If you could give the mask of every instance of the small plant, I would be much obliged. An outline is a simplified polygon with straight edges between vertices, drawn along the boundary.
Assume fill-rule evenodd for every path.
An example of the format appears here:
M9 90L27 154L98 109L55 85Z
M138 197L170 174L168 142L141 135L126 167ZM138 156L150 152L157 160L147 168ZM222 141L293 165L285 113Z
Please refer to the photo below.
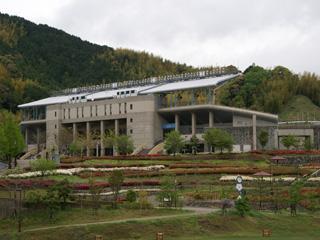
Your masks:
M117 208L117 204L119 193L121 189L122 183L123 185L124 177L122 171L113 171L110 176L108 180L109 183L112 191L113 193L113 205L112 203L113 208Z
M31 161L30 166L31 164L31 169L34 171L39 171L41 172L41 176L43 177L47 174L46 173L56 168L56 163L54 161L42 158L39 159Z
M126 199L127 201L131 203L136 202L137 196L136 192L132 190L130 190L127 192Z
M284 146L289 150L292 147L297 148L298 146L298 142L299 142L297 138L296 137L292 135L287 135L289 136L284 136L281 141Z
M269 135L267 131L261 131L259 135L258 134L258 139L260 144L262 148L263 149L264 149L268 142Z
M240 216L243 217L249 213L250 211L250 206L248 200L245 196L242 196L242 197L236 200L235 204L235 208Z

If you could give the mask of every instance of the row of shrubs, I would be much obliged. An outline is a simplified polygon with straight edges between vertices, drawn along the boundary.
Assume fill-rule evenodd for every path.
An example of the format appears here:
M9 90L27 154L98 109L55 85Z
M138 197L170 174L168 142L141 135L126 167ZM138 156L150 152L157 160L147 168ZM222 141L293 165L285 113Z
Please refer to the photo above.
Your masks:
M170 155L161 155L157 154L151 155L127 155L111 156L89 157L64 157L61 159L61 163L74 163L81 162L89 160L142 160L163 160L168 161L191 160L240 160L244 159L251 160L265 160L261 154L249 153L225 153L221 154L209 154L187 155L178 155L174 156Z
M272 150L260 151L262 150L251 151L252 154L265 154L274 156L277 155L308 155L306 154L315 155L320 155L320 150L289 150L281 149L279 150Z

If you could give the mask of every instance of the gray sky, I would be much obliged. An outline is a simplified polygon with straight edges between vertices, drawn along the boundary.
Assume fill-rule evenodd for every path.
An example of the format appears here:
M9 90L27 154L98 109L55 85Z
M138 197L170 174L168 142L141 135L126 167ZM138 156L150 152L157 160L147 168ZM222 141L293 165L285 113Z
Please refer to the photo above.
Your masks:
M0 11L6 13L23 17L37 23L47 24L60 29L94 43L103 44L116 48L121 47L147 51L171 60L198 66L233 64L243 70L253 62L264 67L272 67L276 65L283 65L296 72L310 71L320 74L320 1L316 0L49 0L0 0Z

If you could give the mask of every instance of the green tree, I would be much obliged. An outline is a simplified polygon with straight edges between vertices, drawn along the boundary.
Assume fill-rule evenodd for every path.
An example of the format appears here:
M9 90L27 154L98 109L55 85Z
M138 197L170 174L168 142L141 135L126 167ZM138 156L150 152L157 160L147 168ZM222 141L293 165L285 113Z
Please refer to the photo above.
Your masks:
M297 213L297 206L302 199L302 197L301 190L305 183L304 180L297 180L292 183L289 189L289 201L291 213L292 216L295 216Z
M113 195L113 208L117 208L117 203L120 190L124 180L123 172L118 170L116 171L112 171L111 175L109 177L108 181L110 185Z
M45 196L43 197L43 201L46 206L47 209L49 214L49 219L51 219L55 216L54 215L59 209L60 202L56 192L54 188L50 187L47 192Z
M126 195L126 200L131 203L136 202L137 196L136 192L130 189L130 191L129 189Z
M53 186L53 189L57 192L57 196L61 204L61 208L64 209L65 209L67 201L70 199L71 187L69 182L67 178L64 179Z
M313 146L312 147L312 143L310 137L305 137L304 142L304 149L307 150L311 150Z
M161 191L159 195L159 199L162 204L167 206L168 207L177 207L177 206L179 202L179 193L177 187L177 180L172 177L169 176L165 177L161 183Z
M101 193L103 189L102 187L98 185L92 177L89 180L89 190L91 198L92 204L92 206L93 214L96 215L98 210L100 207L100 201Z
M168 133L167 133L165 137L164 148L167 152L168 153L173 153L175 156L176 154L176 153L180 152L183 147L184 147L185 143L185 142L181 135L178 131L172 131Z
M222 153L223 149L228 149L226 150L230 151L232 150L232 146L234 142L232 136L226 131L221 129L215 128L211 128L206 131L204 135L204 139L208 146L209 146L212 148L220 148L220 149Z
M114 139L116 151L121 155L125 155L129 154L133 152L134 148L133 142L130 136L124 135L117 135L119 136L115 136L115 141Z
M244 196L242 196L242 197L236 200L235 204L235 208L241 217L243 217L249 213L250 211L250 207L248 199Z
M190 148L191 146L192 153L196 155L197 153L198 148L199 144L199 139L195 136L197 135L193 135L190 140L189 142Z
M47 172L52 170L56 168L57 167L56 163L52 160L45 159L43 158L39 158L41 159L37 159L30 162L31 168L34 171L40 171L43 178Z
M298 146L298 142L299 142L297 138L296 137L292 135L287 135L289 136L284 136L281 141L284 146L288 149L290 149L292 147L296 147Z
M13 114L6 111L4 111L0 113L0 159L8 164L8 168L12 168L12 161L14 161L14 166L16 166L16 159L19 154L24 151L25 145L24 140L20 130L20 128Z
M262 147L262 149L264 149L268 142L269 135L268 132L263 130L263 132L262 130L258 136L258 139L260 144Z

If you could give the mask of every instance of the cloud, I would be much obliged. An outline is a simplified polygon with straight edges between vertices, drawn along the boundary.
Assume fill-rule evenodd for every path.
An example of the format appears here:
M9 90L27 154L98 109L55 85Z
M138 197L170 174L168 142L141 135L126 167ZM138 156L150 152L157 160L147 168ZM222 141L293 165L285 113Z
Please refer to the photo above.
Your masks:
M317 12L320 7L320 2L316 0L284 0L280 1L274 0L223 0L107 0L85 0L51 1L45 4L38 0L29 0L21 12L16 10L21 8L17 4L25 1L12 0L8 9L8 13L14 11L32 20L39 21L59 28L89 41L114 47L124 47L139 50L145 50L175 61L183 62L197 66L233 64L243 69L254 62L267 67L278 65L284 65L297 72L308 71L320 72L320 63L317 59L320 52L320 16ZM35 4L39 4L36 11L31 7Z

